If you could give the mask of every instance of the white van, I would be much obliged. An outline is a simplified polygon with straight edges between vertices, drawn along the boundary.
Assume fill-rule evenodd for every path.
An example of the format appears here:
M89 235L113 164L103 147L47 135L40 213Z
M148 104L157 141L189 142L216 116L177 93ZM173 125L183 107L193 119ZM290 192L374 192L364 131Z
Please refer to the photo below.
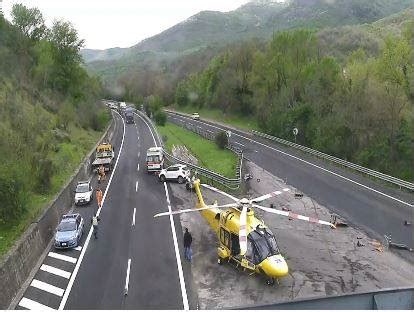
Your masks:
M146 162L147 168L147 172L161 171L163 169L164 161L162 147L152 147L147 150Z

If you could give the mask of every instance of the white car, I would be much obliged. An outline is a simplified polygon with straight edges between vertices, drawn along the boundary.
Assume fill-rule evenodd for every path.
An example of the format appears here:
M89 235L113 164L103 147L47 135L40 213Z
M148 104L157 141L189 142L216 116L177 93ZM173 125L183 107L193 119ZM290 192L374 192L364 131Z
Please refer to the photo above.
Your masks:
M80 183L79 181L75 190L75 205L78 205L87 204L91 202L93 198L93 189L89 181L81 181Z
M199 114L197 113L193 113L191 117L192 117L193 120L199 120L200 118Z
M165 169L164 170L163 168L159 174L159 179L162 183L163 182L167 180L177 180L180 184L185 182L190 176L190 171L185 165L177 164L178 165L173 165Z

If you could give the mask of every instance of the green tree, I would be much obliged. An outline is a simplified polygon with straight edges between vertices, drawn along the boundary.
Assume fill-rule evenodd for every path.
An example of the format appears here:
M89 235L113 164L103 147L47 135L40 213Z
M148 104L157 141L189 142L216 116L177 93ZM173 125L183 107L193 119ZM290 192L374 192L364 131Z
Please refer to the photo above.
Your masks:
M47 29L45 25L44 19L39 9L35 8L28 8L22 4L14 4L11 12L13 24L19 28L25 35L33 40L39 40L45 37L47 33L46 31Z

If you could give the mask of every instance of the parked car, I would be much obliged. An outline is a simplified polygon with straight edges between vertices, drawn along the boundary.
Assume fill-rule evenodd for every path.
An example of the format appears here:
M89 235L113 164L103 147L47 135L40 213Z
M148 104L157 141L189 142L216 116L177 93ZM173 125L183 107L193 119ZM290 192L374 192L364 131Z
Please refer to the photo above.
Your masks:
M84 220L80 214L76 213L77 214L71 214L63 215L62 219L57 228L55 236L55 242L54 244L55 248L60 249L73 248L78 246L82 236L83 232L84 224Z
M195 120L199 120L200 118L199 114L196 112L192 114L192 119Z
M164 170L163 168L159 174L159 179L162 183L163 182L167 180L177 180L180 184L185 182L190 176L190 171L185 165L177 164L178 165L173 165L165 169Z
M90 182L88 181L80 181L79 183L78 181L75 191L75 205L78 205L87 204L91 202L93 198L93 189Z

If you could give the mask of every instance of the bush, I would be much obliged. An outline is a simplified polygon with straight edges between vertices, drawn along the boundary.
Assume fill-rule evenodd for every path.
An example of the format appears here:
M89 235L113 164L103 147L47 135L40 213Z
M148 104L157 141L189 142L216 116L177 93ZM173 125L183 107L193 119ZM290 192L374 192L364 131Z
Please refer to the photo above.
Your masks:
M17 219L20 216L26 211L27 203L27 184L24 179L24 176L21 171L11 166L0 168L0 223L9 221Z
M50 190L51 186L51 180L55 170L54 171L53 161L48 158L44 158L46 159L40 159L38 163L37 174L37 176L36 191L42 194L46 193Z
M227 132L222 131L218 133L217 133L215 137L215 142L220 149L225 149L228 144L228 137L226 133Z
M167 118L167 117L166 113L160 110L158 110L157 112L156 110L154 117L156 124L160 126L164 126L166 122Z

